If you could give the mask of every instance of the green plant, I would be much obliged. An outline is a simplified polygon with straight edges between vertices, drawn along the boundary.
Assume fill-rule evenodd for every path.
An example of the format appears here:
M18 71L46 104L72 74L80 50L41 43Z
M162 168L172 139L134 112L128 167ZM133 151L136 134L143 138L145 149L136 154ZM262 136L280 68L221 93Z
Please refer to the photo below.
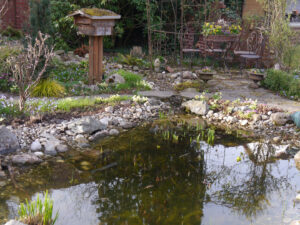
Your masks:
M53 26L51 20L51 13L50 0L30 0L30 26L31 36L32 36L34 40L38 35L39 32L43 32L42 33L51 35L51 37L46 41L51 41L52 43L53 30Z
M23 37L23 35L22 31L21 31L10 26L9 26L0 33L4 36L6 36L12 38L14 38L19 39Z
M65 88L61 84L54 80L47 78L49 79L44 79L39 82L33 89L31 92L31 96L34 97L63 97L65 94Z
M267 70L267 75L263 82L263 86L271 90L278 92L282 95L287 97L291 97L295 99L299 99L300 97L300 81L299 77L293 75L283 71L277 70Z
M117 58L117 62L128 65L133 66L143 66L144 64L144 60L140 58L137 58L131 55L124 55L120 53L119 53Z
M25 204L21 203L18 210L19 218L20 221L27 224L38 225L53 225L56 223L58 216L58 211L56 214L53 219L53 200L51 200L48 196L48 192L47 190L44 194L44 201L40 200L39 196L38 196L36 201L30 201L29 203L27 199Z
M207 140L208 144L213 145L215 140L215 130L210 128L208 130L208 134L207 132L208 139Z

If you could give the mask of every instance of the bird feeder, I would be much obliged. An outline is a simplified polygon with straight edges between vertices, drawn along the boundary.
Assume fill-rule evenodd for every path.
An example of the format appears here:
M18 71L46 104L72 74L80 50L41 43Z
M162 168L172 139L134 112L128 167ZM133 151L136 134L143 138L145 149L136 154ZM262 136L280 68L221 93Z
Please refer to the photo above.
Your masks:
M103 74L103 37L112 35L113 31L113 28L115 24L115 20L121 18L121 16L111 11L102 9L94 8L87 8L76 11L68 16L73 17L76 26L77 24L79 34L81 34L89 36L89 83L93 84L96 82L101 82Z

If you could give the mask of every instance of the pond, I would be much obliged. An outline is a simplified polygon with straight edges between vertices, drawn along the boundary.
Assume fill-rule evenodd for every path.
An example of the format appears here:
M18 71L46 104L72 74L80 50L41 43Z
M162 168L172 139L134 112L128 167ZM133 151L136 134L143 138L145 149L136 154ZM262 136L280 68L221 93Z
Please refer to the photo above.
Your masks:
M245 149L245 143L251 142L238 133L229 134L219 129L214 133L212 128L206 128L202 121L195 119L190 123L180 121L156 122L144 125L113 138L109 138L101 141L88 151L72 151L58 159L53 160L31 169L15 178L15 182L9 183L0 188L0 222L16 216L18 204L26 198L35 198L44 191L48 189L54 202L54 209L59 211L59 218L56 225L134 224L197 224L209 225L288 224L293 220L299 219L300 211L300 205L295 200L297 194L300 190L300 171L294 166L294 160L280 160L256 163L252 161Z

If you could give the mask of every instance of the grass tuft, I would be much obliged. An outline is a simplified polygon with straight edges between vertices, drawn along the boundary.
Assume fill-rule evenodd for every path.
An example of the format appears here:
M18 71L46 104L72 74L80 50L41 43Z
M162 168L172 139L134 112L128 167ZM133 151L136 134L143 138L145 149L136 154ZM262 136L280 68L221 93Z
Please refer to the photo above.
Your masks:
M35 225L53 225L56 223L58 216L58 211L56 214L53 219L53 200L51 200L48 196L48 191L46 191L44 195L44 201L41 200L38 196L36 201L30 201L29 203L27 199L25 205L23 202L19 207L18 211L19 219L20 221L26 224Z

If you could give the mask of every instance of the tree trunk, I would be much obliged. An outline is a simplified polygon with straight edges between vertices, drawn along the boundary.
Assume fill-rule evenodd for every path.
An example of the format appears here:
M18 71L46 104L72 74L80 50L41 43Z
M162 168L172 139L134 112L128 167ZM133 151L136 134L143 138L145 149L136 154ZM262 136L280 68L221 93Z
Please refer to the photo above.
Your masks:
M19 107L20 111L23 111L25 107L26 97L25 96L21 94L19 100Z

